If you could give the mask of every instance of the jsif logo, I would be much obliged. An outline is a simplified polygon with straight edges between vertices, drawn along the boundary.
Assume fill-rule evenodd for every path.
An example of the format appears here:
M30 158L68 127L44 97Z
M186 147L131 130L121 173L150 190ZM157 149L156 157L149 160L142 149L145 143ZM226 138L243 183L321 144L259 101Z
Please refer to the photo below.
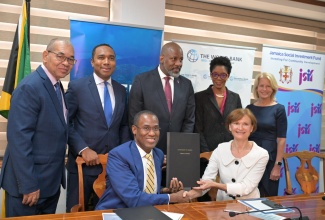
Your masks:
M287 153L291 153L299 151L298 150L298 148L299 144L291 144L293 145L286 144L285 152Z
M298 137L299 139L301 135L310 134L310 132L311 124L305 124L304 126L300 124L298 124Z
M308 70L304 72L302 68L301 68L299 72L299 85L301 85L303 81L306 82L312 82L313 80L313 74L314 70L308 69L306 69Z
M317 114L321 115L322 111L322 103L314 104L313 102L311 105L311 117L312 117L316 114Z
M298 102L292 103L288 102L287 110L287 114L289 117L291 113L299 113L300 107L300 102Z
M309 151L314 152L315 152L319 153L320 151L320 144L315 144L314 147L311 143L309 146Z

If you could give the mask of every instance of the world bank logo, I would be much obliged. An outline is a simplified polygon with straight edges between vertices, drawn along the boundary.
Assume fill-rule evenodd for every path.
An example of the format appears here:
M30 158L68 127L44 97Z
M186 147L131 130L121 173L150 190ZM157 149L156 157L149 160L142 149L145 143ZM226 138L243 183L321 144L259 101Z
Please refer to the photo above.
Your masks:
M189 50L187 53L187 57L190 62L195 62L197 61L199 57L197 51L193 49Z

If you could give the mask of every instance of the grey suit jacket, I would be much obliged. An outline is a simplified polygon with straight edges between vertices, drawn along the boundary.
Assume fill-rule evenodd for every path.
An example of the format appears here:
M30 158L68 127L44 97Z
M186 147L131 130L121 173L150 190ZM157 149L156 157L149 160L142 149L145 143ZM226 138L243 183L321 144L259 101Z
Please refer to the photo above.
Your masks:
M87 146L99 154L105 154L115 147L129 140L130 140L127 119L126 96L126 88L112 79L112 84L115 97L115 107L110 125L107 125L103 109L96 84L93 75L91 76L71 81L69 84L66 96L69 112L69 137L68 141L69 147L69 152L67 168L69 172L77 173L77 168L75 160L79 152ZM83 172L87 175L98 175L102 170L101 166L85 166Z
M129 97L129 124L132 125L135 114L142 110L149 110L153 112L158 116L160 128L160 139L156 147L162 150L166 155L167 136L167 132L185 132L192 133L194 129L195 117L195 107L194 92L192 84L190 80L182 76L180 76L174 80L174 94L171 115L169 112L161 80L159 74L157 67L156 69L140 74L136 76L132 85Z
M195 132L200 133L200 138L201 152L213 151L220 143L227 142L233 139L232 135L228 132L225 126L225 121L230 112L238 108L242 108L241 100L239 95L227 89L227 95L223 114L221 114L220 109L217 103L214 95L210 85L207 89L202 91L195 94L196 109L195 116Z

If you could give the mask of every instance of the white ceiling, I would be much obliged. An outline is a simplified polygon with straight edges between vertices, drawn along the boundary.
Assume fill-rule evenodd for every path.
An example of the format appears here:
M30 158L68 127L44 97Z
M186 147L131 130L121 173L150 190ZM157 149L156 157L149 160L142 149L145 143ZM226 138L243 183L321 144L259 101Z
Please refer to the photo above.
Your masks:
M325 7L308 4L297 2L286 0L196 0L198 1L229 6L254 10L259 11L267 12L284 15L302 18L320 21L325 21ZM325 2L325 0L317 0L320 1Z

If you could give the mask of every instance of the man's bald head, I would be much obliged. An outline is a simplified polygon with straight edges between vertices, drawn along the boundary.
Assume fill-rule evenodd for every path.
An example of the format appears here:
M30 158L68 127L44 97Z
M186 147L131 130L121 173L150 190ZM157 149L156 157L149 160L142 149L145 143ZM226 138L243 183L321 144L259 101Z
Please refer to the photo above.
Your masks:
M183 56L183 52L181 48L177 43L173 42L169 42L164 45L161 50L160 61L160 68L161 70L166 76L179 77L181 68L182 68Z

